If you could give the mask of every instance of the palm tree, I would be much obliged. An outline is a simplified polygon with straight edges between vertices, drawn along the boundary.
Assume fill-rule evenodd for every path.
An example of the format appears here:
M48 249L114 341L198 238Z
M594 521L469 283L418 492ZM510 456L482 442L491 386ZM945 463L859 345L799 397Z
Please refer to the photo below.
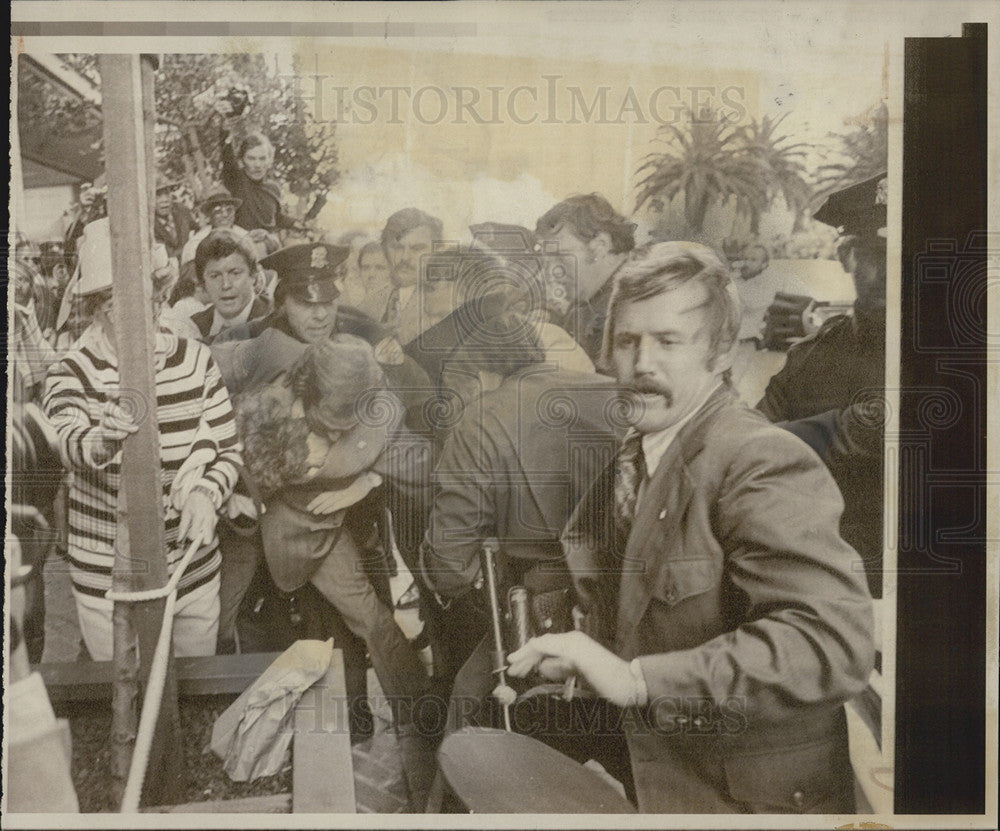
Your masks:
M836 144L825 153L828 162L818 167L816 182L817 199L830 193L871 178L887 170L888 158L888 111L886 105L880 102L861 115L852 131L841 134L829 134Z
M759 205L763 200L762 183L755 160L746 152L741 131L729 123L702 115L697 121L688 114L689 121L685 128L670 124L662 125L655 140L667 144L666 151L648 154L636 172L637 176L647 173L637 184L636 212L648 201L656 199L666 204L683 193L685 221L695 235L703 233L707 210L714 203L725 204L731 200L747 205Z
M743 150L755 160L762 178L761 201L745 207L750 220L750 232L754 237L758 234L761 214L770 206L779 195L783 197L787 208L794 213L793 232L800 230L804 216L810 207L814 196L813 190L807 179L807 172L804 161L811 145L803 143L792 143L789 134L780 134L778 129L788 113L775 118L765 115L759 123L755 118L741 132Z

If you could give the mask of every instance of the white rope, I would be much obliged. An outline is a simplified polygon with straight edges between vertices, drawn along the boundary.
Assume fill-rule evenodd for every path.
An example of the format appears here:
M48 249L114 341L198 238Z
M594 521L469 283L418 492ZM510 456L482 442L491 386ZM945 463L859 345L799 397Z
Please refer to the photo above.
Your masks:
M196 539L191 545L179 563L173 574L165 585L159 588L128 592L117 592L112 589L105 593L106 599L116 602L139 602L160 599L167 596L176 591L177 586L199 545L201 539Z
M133 592L107 592L106 598L120 602L128 601L135 602L167 597L160 632L154 653L136 737L132 760L121 806L120 813L138 813L140 800L157 719L160 711L167 669L178 583L202 542L199 537L193 541L168 582L163 588Z

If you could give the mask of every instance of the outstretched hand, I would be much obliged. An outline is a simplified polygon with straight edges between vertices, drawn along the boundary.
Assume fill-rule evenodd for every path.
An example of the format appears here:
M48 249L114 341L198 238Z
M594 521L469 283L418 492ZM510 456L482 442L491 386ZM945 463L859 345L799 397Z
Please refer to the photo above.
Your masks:
M620 706L625 706L634 703L635 683L628 663L582 632L576 631L560 634L546 634L531 639L520 649L510 654L508 673L515 677L523 677L536 668L543 676L552 681L561 681L573 674L580 674L600 696Z

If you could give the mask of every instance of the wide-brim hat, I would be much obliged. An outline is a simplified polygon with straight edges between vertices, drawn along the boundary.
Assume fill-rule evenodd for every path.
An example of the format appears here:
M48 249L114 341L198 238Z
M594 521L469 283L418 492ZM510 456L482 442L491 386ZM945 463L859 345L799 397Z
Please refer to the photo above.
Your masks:
M110 288L112 284L112 268L111 264L112 252L109 219L105 217L87 224L77 245L78 263L78 279L71 284L70 289L76 296L85 296Z
M338 299L340 291L336 284L339 274L338 268L348 259L350 248L317 242L296 244L281 249L261 259L260 263L262 268L275 271L277 275L279 297L290 295L301 301L311 303L328 303Z
M74 299L94 294L112 288L112 249L109 219L105 217L87 224L77 244L77 266L67 285L63 300L58 311L56 328L60 329L69 317ZM159 242L150 249L152 273L160 272L172 266L166 247Z
M162 177L158 179L156 187L156 193L158 194L165 191L172 191L178 188L182 184L180 180L167 177Z
M204 212L218 205L230 204L237 208L242 204L242 200L232 196L228 189L220 185L213 187L209 190L198 204L198 209Z

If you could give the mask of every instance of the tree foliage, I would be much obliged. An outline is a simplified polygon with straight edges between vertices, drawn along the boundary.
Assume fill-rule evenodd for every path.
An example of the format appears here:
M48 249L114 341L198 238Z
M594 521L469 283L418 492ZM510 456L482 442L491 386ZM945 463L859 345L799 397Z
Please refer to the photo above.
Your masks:
M779 196L783 198L786 206L795 215L794 230L798 230L813 201L814 191L808 180L808 173L805 161L810 148L809 144L793 142L790 136L779 131L781 124L788 115L775 118L765 115L759 122L755 119L742 128L741 137L743 144L742 150L754 160L760 172L760 189L757 194L759 200L747 212L750 218L750 229L753 236L759 232L760 217Z
M245 133L259 131L267 135L275 146L274 174L286 182L291 192L298 196L326 193L339 177L333 122L316 122L298 94L293 80L280 74L276 66L263 54L187 55L166 55L156 76L157 114L162 117L157 143L163 169L169 174L177 176L188 174L193 147L189 137L193 134L209 168L217 175L221 165L220 118L212 107L212 87L240 84L252 94L252 105L241 119L240 130Z
M694 235L703 233L707 210L713 205L734 204L738 213L748 218L752 234L757 233L761 216L780 194L798 219L811 204L813 192L808 180L805 162L808 145L794 142L779 129L784 117L774 119L768 116L741 126L718 119L707 113L696 119L689 114L687 123L680 125L668 124L661 127L655 140L667 145L665 150L647 155L636 173L639 177L636 211L647 203L668 203L683 194L685 221Z
M759 191L756 168L749 156L741 152L742 140L739 129L724 121L713 118L694 118L689 115L688 123L682 127L672 124L662 125L654 141L666 144L666 149L646 156L636 175L646 174L638 183L636 202L637 211L649 200L656 199L668 203L679 195L683 195L685 220L693 232L701 233L708 209L714 203L726 203L732 200L749 205L757 203Z
M857 120L852 130L840 134L832 133L828 136L833 144L824 151L824 163L817 168L816 183L817 194L822 197L836 191L871 178L888 170L888 110L883 101L866 110Z
M253 103L238 124L241 132L260 131L268 135L275 147L274 175L285 182L293 195L322 197L335 183L339 175L334 122L317 122L297 92L293 77L280 74L278 67L263 54L164 54L155 77L157 124L156 140L158 163L164 175L186 179L194 192L201 192L218 177L221 165L220 118L213 108L213 88L239 84L251 92ZM19 122L42 134L65 136L89 131L93 135L89 145L101 144L100 113L91 103L57 89L34 76L24 75L19 90ZM100 75L95 54L66 54L58 56L66 65L99 86ZM204 161L203 171L196 162L199 152Z

